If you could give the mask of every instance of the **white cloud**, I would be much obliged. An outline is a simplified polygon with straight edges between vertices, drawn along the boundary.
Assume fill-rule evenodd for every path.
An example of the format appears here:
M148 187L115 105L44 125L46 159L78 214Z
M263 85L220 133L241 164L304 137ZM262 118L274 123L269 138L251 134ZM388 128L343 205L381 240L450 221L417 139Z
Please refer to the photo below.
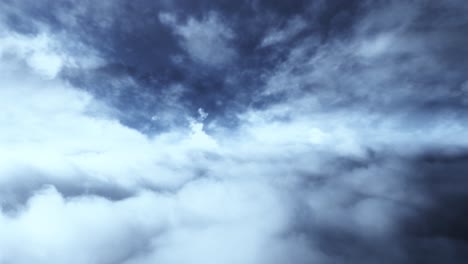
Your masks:
M288 21L285 27L281 29L275 29L268 32L266 36L262 39L261 47L265 47L277 44L288 40L294 37L307 27L307 22L303 18L299 17L294 17Z
M211 13L200 20L190 17L186 23L178 23L175 17L170 14L163 13L159 15L161 22L173 28L176 34L182 37L181 44L195 61L214 66L220 66L231 62L234 58L236 53L232 46L231 41L235 36L232 31L215 13Z
M45 33L32 38L16 34L4 34L0 39L0 56L4 57L7 56L16 56L24 58L28 66L45 78L52 79L58 74L62 67L64 62L60 54L55 51L53 45L52 41Z
M96 197L88 197L66 200L53 188L48 188L36 193L34 197L29 201L26 210L16 217L0 215L1 231L0 245L1 249L0 256L2 263L51 263L60 263L64 262L73 263L85 263L122 262L129 256L141 250L152 236L156 236L167 223L168 207L167 199L151 194L145 193L130 199L115 203Z
M7 31L4 31L0 33L0 56L4 60L9 61L9 65L3 65L3 67L16 67L22 67L19 65L13 65L23 62L33 71L40 77L44 79L54 79L64 67L75 67L94 68L101 64L102 60L87 47L75 43L74 51L69 51L64 48L63 42L68 41L65 36L58 35L54 35L45 31L34 36L27 36ZM74 55L72 52L78 52Z

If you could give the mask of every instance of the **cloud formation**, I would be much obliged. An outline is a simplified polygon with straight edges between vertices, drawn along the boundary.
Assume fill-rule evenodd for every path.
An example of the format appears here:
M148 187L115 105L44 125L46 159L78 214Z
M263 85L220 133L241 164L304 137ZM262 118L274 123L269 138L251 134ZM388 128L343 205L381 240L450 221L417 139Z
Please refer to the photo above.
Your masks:
M467 98L466 59L468 55L464 14L468 6L461 1L388 2L370 1L295 1L289 5L275 1L174 3L142 1L101 3L88 2L20 0L1 3L0 56L0 263L249 263L464 263L468 258L468 227L464 220L467 214L468 126L465 119Z
M175 34L180 36L182 39L181 44L190 56L195 60L208 65L219 66L227 63L232 60L235 55L235 51L230 46L229 41L234 38L232 31L220 21L216 14L212 13L209 14L200 21L190 17L186 24L177 24L176 19L172 14L161 13L159 17L162 23L174 28Z

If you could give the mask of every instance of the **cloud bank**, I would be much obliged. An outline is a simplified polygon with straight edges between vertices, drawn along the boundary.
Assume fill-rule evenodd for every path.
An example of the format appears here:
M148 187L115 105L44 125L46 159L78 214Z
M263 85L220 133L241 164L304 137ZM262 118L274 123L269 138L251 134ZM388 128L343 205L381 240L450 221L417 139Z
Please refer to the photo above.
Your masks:
M371 1L295 1L287 5L276 1L232 2L179 2L121 1L97 4L90 1L19 1L2 2L0 16L0 263L256 263L464 263L468 258L468 227L464 220L468 213L468 144L466 60L468 56L465 15L468 5L455 0L441 2Z

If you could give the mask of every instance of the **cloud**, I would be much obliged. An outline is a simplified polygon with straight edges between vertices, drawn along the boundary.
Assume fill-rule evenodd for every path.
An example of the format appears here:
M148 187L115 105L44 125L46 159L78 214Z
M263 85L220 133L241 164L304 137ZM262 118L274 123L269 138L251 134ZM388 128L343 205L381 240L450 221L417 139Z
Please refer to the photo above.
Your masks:
M295 17L289 21L286 25L283 30L279 30L277 29L272 31L267 34L262 41L261 46L261 47L265 47L279 43L292 38L299 33L304 29L307 27L307 22L305 21L299 17Z
M5 250L0 254L0 259L5 263L27 263L33 261L39 263L48 263L52 257L56 262L69 261L76 263L87 262L91 263L114 262L121 262L144 249L150 237L159 234L166 224L165 219L160 216L166 213L164 209L165 199L149 194L142 194L136 197L123 201L114 203L105 199L91 196L69 200L62 197L52 186L35 193L34 197L28 201L27 208L19 215L15 217L1 216L2 236L0 243ZM145 207L149 210L140 210L140 206Z
M172 27L177 35L179 35L182 39L181 44L192 58L196 61L213 66L221 66L228 63L234 59L236 53L232 46L231 41L234 37L234 33L229 28L215 13L211 13L202 19L189 18L186 23L177 23L176 19L172 14L163 13L159 16L162 23Z
M189 4L169 5L154 11L149 3L137 1L128 6L118 3L106 4L93 10L89 4L67 4L33 21L37 29L22 31L7 24L1 30L0 59L0 234L0 263L279 263L456 263L467 259L466 196L467 125L465 121L466 88L463 37L455 37L463 21L448 18L443 14L457 14L461 1L425 5L395 1L390 6L366 1L357 8L359 15L342 15L342 9L354 12L351 7L337 2L312 6L300 14L296 9L271 13L272 19L285 22L243 31L242 24L264 7L280 10L281 4L259 2L254 5L214 6L200 11ZM169 57L177 55L181 60L151 61L153 50L159 48ZM222 113L204 103L224 98L227 111ZM145 32L156 32L160 42L153 41L152 37L141 39ZM9 10L24 18L29 16L12 4ZM346 27L330 22L348 18L351 24ZM102 32L102 43L86 32ZM82 26L80 21L95 21L93 26ZM184 50L167 48L177 42ZM193 63L188 63L181 51L189 55ZM128 43L116 36L131 38ZM148 54L148 60L142 60L141 54ZM68 5L72 13L62 12ZM120 14L119 20L108 14ZM81 37L71 37L75 31ZM4 11L2 21L8 20Z
M39 35L33 38L24 37L18 34L8 34L2 37L2 44L0 48L0 53L4 56L18 56L24 58L27 65L42 76L49 79L55 78L61 69L64 63L60 55L56 52L54 52L52 41L47 35Z

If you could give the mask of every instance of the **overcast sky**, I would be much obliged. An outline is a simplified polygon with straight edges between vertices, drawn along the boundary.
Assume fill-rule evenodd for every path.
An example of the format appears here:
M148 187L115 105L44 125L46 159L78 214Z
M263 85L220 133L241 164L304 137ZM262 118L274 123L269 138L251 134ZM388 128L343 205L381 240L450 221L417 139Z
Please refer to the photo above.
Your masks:
M195 1L103 0L4 0L0 2L0 264L281 264L468 263L468 2L461 0L362 0L269 1L199 0Z

